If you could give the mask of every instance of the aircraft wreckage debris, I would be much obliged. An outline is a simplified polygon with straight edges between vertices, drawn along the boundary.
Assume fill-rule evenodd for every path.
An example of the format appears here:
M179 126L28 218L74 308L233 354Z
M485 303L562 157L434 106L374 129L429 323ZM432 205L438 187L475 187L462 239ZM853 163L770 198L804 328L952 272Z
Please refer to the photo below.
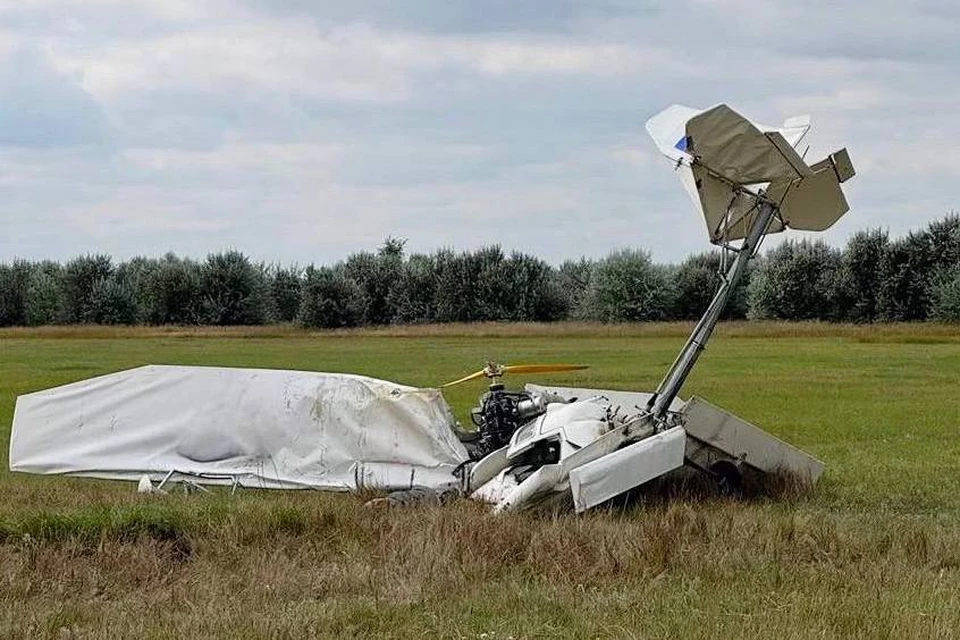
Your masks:
M790 118L779 128L754 124L723 103L702 111L674 104L647 121L647 129L660 151L671 161L706 225L709 240L733 256L717 292L657 389L651 393L528 385L518 390L505 389L503 376L582 369L576 364L488 365L444 387L486 377L490 385L471 414L476 431L461 430L439 389L417 389L382 380L347 374L207 367L145 366L21 396L16 403L9 457L11 471L132 480L146 493L162 492L171 484L343 491L374 487L392 492L372 505L439 504L458 494L489 503L496 513L567 503L581 513L652 480L688 467L728 487L739 485L745 473L773 475L785 473L803 483L814 484L824 469L821 462L745 421L696 397L683 402L678 395L709 339L730 296L765 236L791 229L819 231L829 228L849 209L840 185L855 174L844 148L809 166L796 148L811 127L807 117Z

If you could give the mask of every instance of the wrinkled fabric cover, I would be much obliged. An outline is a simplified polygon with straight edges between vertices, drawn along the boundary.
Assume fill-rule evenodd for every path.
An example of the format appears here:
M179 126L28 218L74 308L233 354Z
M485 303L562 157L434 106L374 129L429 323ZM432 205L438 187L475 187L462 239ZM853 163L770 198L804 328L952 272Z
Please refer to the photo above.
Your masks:
M457 482L451 471L468 456L451 429L454 419L439 390L419 389L356 375L277 370L151 365L66 385L18 397L15 411L9 456L11 470L42 474L67 474L101 478L134 480L147 473L156 481L171 471L208 477L190 479L206 484L230 484L235 481L250 487L349 490L365 487L400 489L415 486L442 487Z
M849 208L839 184L841 179L829 159L809 167L795 149L810 127L809 116L790 117L780 129L752 123L726 105L720 104L703 111L679 105L670 106L647 121L646 128L660 151L673 161L684 187L704 218L711 242L721 244L746 237L759 212L758 200L760 189L764 190L767 198L779 204L780 214L765 231L776 234L788 227L800 230L822 231L833 225Z
M773 154L774 148L765 134L778 134L792 149L802 140L810 128L810 116L799 116L788 119L780 128L750 122L723 103L704 110L674 104L647 120L646 128L660 151L674 162L685 161L694 155L706 156L707 164L730 180L737 183L765 182L782 177L799 177L792 164L784 164L782 156ZM686 136L690 136L691 149L679 143ZM796 158L794 163L803 161Z

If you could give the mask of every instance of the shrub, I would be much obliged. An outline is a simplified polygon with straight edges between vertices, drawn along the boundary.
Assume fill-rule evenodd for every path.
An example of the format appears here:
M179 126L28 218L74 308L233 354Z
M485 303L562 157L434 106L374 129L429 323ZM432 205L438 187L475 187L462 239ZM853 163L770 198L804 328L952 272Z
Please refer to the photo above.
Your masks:
M946 322L960 322L960 262L951 268L939 270L934 276L931 288L931 298L930 317L935 320Z
M491 245L477 249L472 253L466 254L467 272L473 283L472 308L469 313L471 320L484 321L507 319L512 314L510 284L506 281L504 267L505 257L500 245Z
M620 250L599 261L592 270L590 282L576 314L579 318L604 322L626 322L662 320L668 317L672 303L671 283L666 269L652 263L649 253L635 250Z
M131 288L135 305L135 323L142 323L147 321L147 311L149 302L148 289L148 283L156 270L160 262L156 259L138 256L117 266L115 274L118 280Z
M334 328L359 326L364 323L367 303L363 290L353 279L348 276L342 266L335 269L324 267L317 268L311 265L306 269L300 310L298 320L301 325L308 327Z
M64 300L63 269L57 262L45 261L35 266L31 274L28 286L25 306L27 324L33 326L48 325L65 321L66 313Z
M396 296L390 296L391 292L398 284L402 276L403 268L403 252L405 240L387 237L376 254L363 252L350 256L344 264L345 273L359 285L364 292L367 302L366 321L370 324L380 325L389 324L396 313Z
M399 278L389 294L389 304L394 311L392 322L401 324L424 323L437 321L437 310L436 303L438 278L437 273L438 269L436 259L431 255L413 254L404 264Z
M106 280L113 272L111 257L104 255L88 255L75 258L66 264L63 273L63 296L64 318L65 322L70 323L90 322L93 316L92 309L92 300L94 292L100 282Z
M880 265L881 276L877 298L878 314L881 319L889 321L913 321L926 319L929 311L930 295L929 286L932 270L929 236L924 233L911 233L906 237L890 242L883 254Z
M930 246L930 260L932 268L936 270L949 269L960 263L960 214L952 213L940 220L936 220L928 224L926 231Z
M240 251L230 251L210 255L200 269L202 297L202 309L206 323L216 325L252 325L263 324L267 314L267 295L263 268L254 264Z
M506 258L499 245L491 245L474 251L455 254L448 250L438 251L433 260L436 273L435 297L436 319L441 322L465 322L495 320L526 321L543 321L559 319L566 314L567 302L554 270L542 260L517 252Z
M725 274L735 256L729 256L725 262L721 253L716 250L693 255L684 260L674 271L673 278L675 295L672 318L687 320L699 319L712 301L722 281L721 274ZM747 316L747 292L754 269L754 263L749 261L740 280L734 289L721 316L725 319L741 319Z
M749 315L754 318L792 320L837 319L836 304L840 259L840 252L819 241L812 242L804 240L786 242L770 252L759 262L748 289Z
M28 289L32 271L32 266L26 261L16 260L12 265L0 264L0 326L23 325L27 324L27 312L26 314Z
M889 243L888 233L879 229L856 232L848 242L841 259L840 284L842 288L840 304L844 307L840 310L843 319L859 322L871 322L878 318L878 300L882 279L882 262Z
M714 296L720 283L718 271L720 260L712 253L702 253L688 257L677 269L674 275L674 279L676 295L674 309L677 318L687 320L700 317Z
M202 292L201 269L198 264L188 259L181 259L169 252L143 275L142 283L143 317L146 322L154 325L169 324L187 325L200 323L202 316Z
M117 272L109 277L96 282L91 293L89 304L84 320L88 322L111 325L124 324L135 324L139 316L136 296L137 292L129 277L124 277Z
M294 266L287 268L275 267L268 276L273 315L275 319L281 322L291 322L295 320L300 307L302 290L302 270L298 267Z
M460 253L444 248L431 255L404 256L405 240L387 237L376 252L359 252L333 268L311 267L309 302L305 272L298 268L254 264L238 250L209 255L201 264L169 254L158 260L138 257L115 266L107 255L78 256L62 267L54 262L0 264L0 325L96 322L121 323L243 325L295 321L311 326L438 322L511 321L552 321L567 318L613 322L699 318L716 293L725 264L717 251L692 255L676 266L654 264L646 252L634 250L616 252L601 260L569 260L555 268L536 257L516 251L507 256L498 244ZM861 322L951 319L955 268L960 262L960 215L952 213L903 238L890 241L886 232L878 229L856 232L842 253L819 241L787 242L751 264L724 311L723 318L825 319Z
M579 309L586 293L594 266L594 262L582 256L579 260L568 260L562 263L558 269L555 278L558 287L564 298L565 316L568 317Z
M440 322L469 322L479 319L477 262L467 252L455 253L449 250L440 250L435 255L437 281L435 302L436 306L436 320Z
M497 317L491 319L518 321L533 321L542 322L559 320L567 314L567 300L563 294L555 271L543 260L515 251L506 260L502 260L488 275L481 271L482 277L495 281L497 288L490 287L485 294L497 297L499 304L495 305L488 303L488 307L499 312Z

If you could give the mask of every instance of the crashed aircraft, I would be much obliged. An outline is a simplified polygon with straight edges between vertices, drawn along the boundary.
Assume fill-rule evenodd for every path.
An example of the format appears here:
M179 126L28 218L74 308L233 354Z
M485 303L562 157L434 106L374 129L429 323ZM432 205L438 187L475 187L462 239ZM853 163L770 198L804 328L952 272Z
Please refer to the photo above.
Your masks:
M780 129L754 124L722 103L705 111L674 105L648 120L647 129L660 151L670 159L706 224L709 239L734 255L717 293L657 389L651 393L536 386L510 391L501 382L506 373L536 373L580 368L572 365L499 365L494 363L452 384L486 376L491 384L472 415L476 431L461 430L439 389L421 389L361 376L311 372L206 367L146 366L21 396L16 404L9 456L11 471L140 481L140 490L153 491L173 483L278 489L307 488L348 491L368 487L390 490L453 490L493 505L495 513L563 502L582 512L683 467L693 468L727 485L738 485L744 473L773 474L788 473L812 484L822 474L824 464L753 425L701 399L680 400L679 392L707 343L732 292L765 235L790 229L825 230L849 209L840 185L855 174L845 149L809 166L796 148L809 129L809 118L790 118Z

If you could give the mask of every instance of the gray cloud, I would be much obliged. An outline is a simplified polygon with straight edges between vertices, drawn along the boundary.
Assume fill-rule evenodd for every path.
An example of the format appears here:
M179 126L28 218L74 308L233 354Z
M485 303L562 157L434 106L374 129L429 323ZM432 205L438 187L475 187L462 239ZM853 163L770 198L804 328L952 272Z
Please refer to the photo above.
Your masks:
M521 2L510 0L450 0L431 2L396 2L389 0L368 0L364 2L340 2L336 0L248 0L243 4L267 13L309 16L323 23L359 22L385 28L423 32L468 34L519 31L530 33L573 33L581 25L590 21L608 19L625 14L633 15L656 11L657 3L625 0L596 0L586 3L575 0L528 0Z
M42 55L28 49L19 49L12 52L0 70L0 145L32 147L64 147L105 142L109 135L107 123L99 105L76 81L65 74L57 72Z

